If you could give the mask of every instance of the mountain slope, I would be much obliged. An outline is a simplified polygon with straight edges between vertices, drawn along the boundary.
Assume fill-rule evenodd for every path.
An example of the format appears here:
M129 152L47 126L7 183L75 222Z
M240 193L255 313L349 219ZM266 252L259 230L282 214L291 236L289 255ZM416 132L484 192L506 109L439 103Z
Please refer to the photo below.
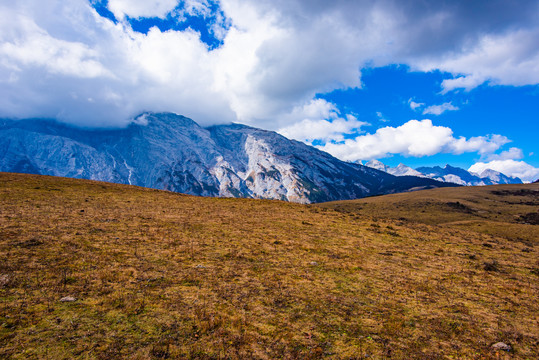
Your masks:
M235 124L202 128L191 119L170 113L151 114L147 113L140 116L125 129L80 129L49 120L37 119L13 121L0 120L0 171L30 173L89 179L136 185L202 196L243 197L278 199L304 203L357 198L374 195L398 192L421 188L447 186L433 180L416 178L401 179L361 165L343 162L326 153L299 142L289 140L276 133Z

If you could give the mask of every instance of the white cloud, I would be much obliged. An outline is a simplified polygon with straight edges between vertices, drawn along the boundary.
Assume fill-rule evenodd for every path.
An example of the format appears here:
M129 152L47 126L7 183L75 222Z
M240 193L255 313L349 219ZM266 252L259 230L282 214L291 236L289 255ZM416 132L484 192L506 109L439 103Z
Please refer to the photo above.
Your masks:
M170 12L208 16L215 1L206 0L109 0L108 7L121 22L115 24L99 16L90 6L87 0L19 0L0 3L0 117L48 116L86 125L118 125L144 110L169 111L185 114L204 124L231 121L238 121L270 129L283 129L298 121L292 116L295 110L309 105L316 95L334 90L361 87L361 68L405 63L413 68L428 71L438 69L451 72L457 78L448 80L443 85L447 91L462 86L469 89L483 82L519 85L539 82L538 36L539 27L534 14L537 4L524 0L516 3L487 6L481 2L455 1L450 5L432 6L423 1L404 2L395 0L342 2L294 0L221 0L218 18L211 27L223 44L213 50L200 40L200 35L192 30L160 32L156 27L146 35L134 32L123 17L165 16Z
M360 121L354 116L349 114L344 117L341 117L335 105L322 99L317 99L304 106L295 108L289 116L289 120L293 125L282 128L278 132L284 136L289 138L312 143L314 140L329 141L340 141L344 140L344 135L359 132L361 127L369 124Z
M486 77L480 76L476 74L472 74L464 76L459 76L453 79L444 79L442 82L442 94L446 94L450 91L461 88L469 91L478 86L484 83L487 79Z
M156 28L151 29L147 35L134 32L122 22L116 25L110 21L102 18L83 0L62 1L58 0L49 0L47 4L31 0L21 0L12 8L0 8L0 54L0 116L11 117L54 117L62 120L87 126L122 126L135 116L144 111L171 111L189 116L204 124L232 121L236 119L226 92L215 88L216 63L221 63L217 53L211 52L199 38L199 34L191 30L162 32ZM52 13L58 8L77 15L57 17Z
M468 139L463 137L455 138L448 144L446 150L451 153L456 154L461 154L467 152L477 152L482 155L487 155L492 153L496 151L501 147L511 141L506 137L501 135L493 134L494 135L472 137Z
M436 105L428 106L428 107L424 109L423 114L427 114L440 115L446 111L454 111L459 110L459 108L451 104L451 102L447 102L440 105Z
M314 140L331 141L340 141L344 140L344 134L349 134L357 132L365 123L362 122L350 115L347 119L339 118L331 121L325 120L314 120L306 119L291 126L282 129L277 132L288 138L312 143Z
M519 178L525 182L531 182L537 180L539 177L539 169L523 161L519 161L508 159L504 160L494 160L487 163L479 162L471 166L468 170L476 173L480 173L487 169L491 169L502 173L506 175Z
M186 13L192 16L200 15L204 16L208 16L210 14L211 10L210 5L207 0L184 0L184 8Z
M492 85L531 85L539 83L539 48L537 40L539 36L539 28L510 31L496 35L486 34L480 38L478 42L472 45L463 44L461 51L446 55L442 58L420 59L416 64L419 69L427 71L436 69L449 72L458 76L453 79L447 79L442 82L443 93L462 88L468 91L488 81Z
M455 138L451 129L447 127L433 125L431 120L411 120L398 127L386 127L378 129L374 134L361 135L353 139L348 139L340 143L332 142L318 147L343 160L352 161L384 158L392 154L398 154L417 157L434 155L438 153L447 153L460 154L464 152L473 152L486 153L494 151L504 144L508 142L508 138L498 135L493 135L486 137L475 137L468 139L463 137Z
M376 116L377 115L379 121L384 122L384 123L389 122L382 113L383 112L376 112Z
M518 148L514 147L513 147L509 149L509 150L501 152L500 154L491 154L487 156L487 161L498 160L509 160L522 159L524 156L522 150Z
M108 0L108 7L117 19L123 19L126 15L133 18L148 17L156 17L163 18L177 6L180 0ZM188 2L192 4L192 1Z
M416 110L416 109L425 105L425 103L418 103L414 101L411 100L413 99L409 99L409 103L410 107L412 110Z
M19 14L11 14L4 13L0 18L0 31L5 35L0 35L0 65L12 70L12 74L22 71L22 68L35 67L42 68L54 75L66 75L83 78L112 77L111 73L101 64L99 52L83 43L74 41L67 41L55 38L35 23L32 18ZM7 36L7 27L14 26L17 31Z

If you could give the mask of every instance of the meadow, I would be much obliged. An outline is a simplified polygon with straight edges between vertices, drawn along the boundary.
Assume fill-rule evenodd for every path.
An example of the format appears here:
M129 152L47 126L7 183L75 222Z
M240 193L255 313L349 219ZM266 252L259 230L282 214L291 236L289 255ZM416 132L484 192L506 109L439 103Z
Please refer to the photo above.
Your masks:
M0 359L457 359L537 359L539 355L539 243L538 227L539 184L447 188L332 203L304 205L268 200L205 198L116 184L43 176L0 173ZM491 346L500 341L512 346L510 351L496 350Z

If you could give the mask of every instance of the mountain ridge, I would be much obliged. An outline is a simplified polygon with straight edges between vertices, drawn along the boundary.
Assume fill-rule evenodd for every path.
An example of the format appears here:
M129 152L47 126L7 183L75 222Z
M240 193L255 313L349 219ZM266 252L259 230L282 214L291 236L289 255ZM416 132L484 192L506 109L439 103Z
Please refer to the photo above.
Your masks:
M464 169L446 164L443 168L439 166L427 167L419 167L414 169L401 163L396 167L390 167L377 160L371 160L364 165L396 176L409 175L428 178L443 182L452 183L464 186L476 186L506 184L522 184L523 182L520 178L508 176L500 172L490 169L486 169L480 174L473 173Z
M361 197L449 185L432 180L412 177L400 178L357 164L340 161L329 154L301 142L290 140L276 133L239 124L217 125L203 128L190 118L170 113L143 113L123 129L97 129L79 128L48 119L4 120L0 121L0 171L31 173L89 179L136 185L202 196L246 197L283 200L305 203L361 198Z

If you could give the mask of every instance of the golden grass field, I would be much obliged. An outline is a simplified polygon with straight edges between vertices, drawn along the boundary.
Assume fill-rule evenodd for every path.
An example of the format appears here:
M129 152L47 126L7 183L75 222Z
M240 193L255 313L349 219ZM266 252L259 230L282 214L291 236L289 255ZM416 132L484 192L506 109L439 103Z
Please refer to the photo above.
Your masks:
M0 359L483 359L538 359L539 353L539 245L537 221L539 184L440 189L318 205L299 205L279 201L203 198L129 186L61 178L0 173ZM491 345L501 341L512 346L511 352L492 350ZM59 301L70 295L76 301Z

